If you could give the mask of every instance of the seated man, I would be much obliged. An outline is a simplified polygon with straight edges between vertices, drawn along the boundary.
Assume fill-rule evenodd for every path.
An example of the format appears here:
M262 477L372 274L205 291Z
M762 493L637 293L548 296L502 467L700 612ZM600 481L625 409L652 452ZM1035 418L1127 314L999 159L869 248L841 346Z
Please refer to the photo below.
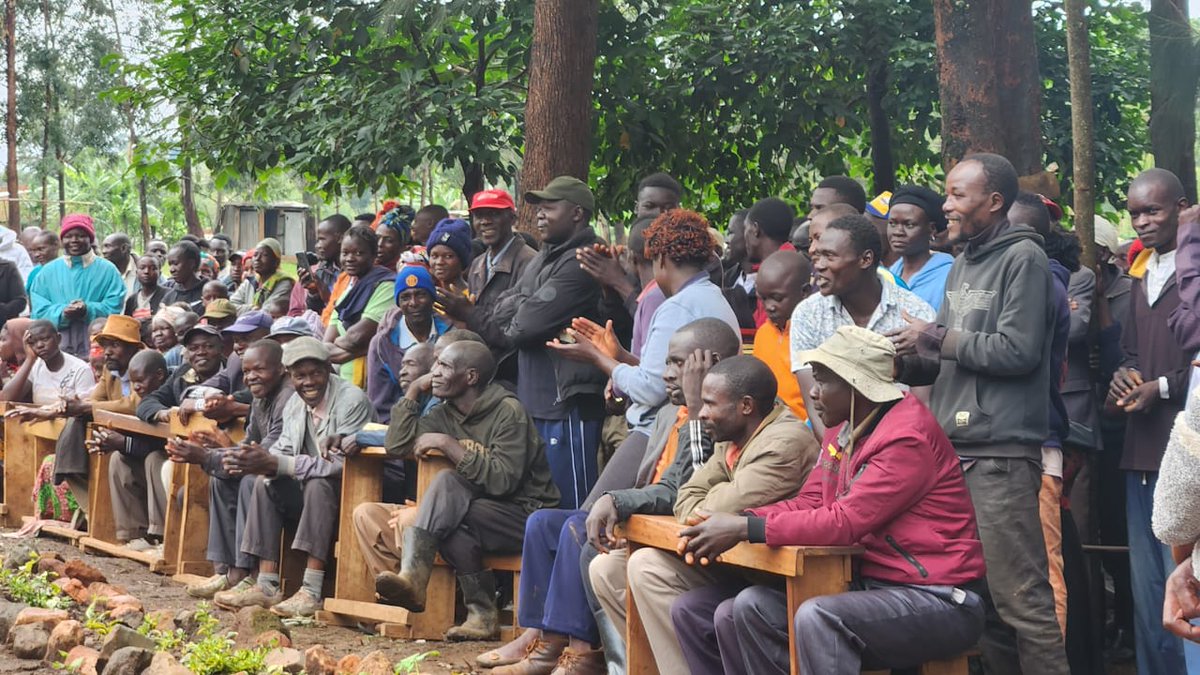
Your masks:
M233 324L221 330L222 338L232 341L233 351L227 359L224 367L215 375L204 382L204 386L217 390L208 393L205 399L185 402L180 408L180 415L201 412L206 417L223 423L235 418L244 418L249 414L252 397L243 382L243 357L249 345L268 336L273 323L268 314L258 310L252 310L237 318Z
M169 421L171 410L180 407L184 401L191 399L203 400L205 392L216 391L208 387L198 386L219 372L223 363L223 350L220 332L214 327L201 323L188 330L181 345L186 348L187 363L179 367L164 384L140 401L135 414L145 422L153 424Z
M160 439L98 427L88 445L88 451L110 453L108 477L117 539L127 542L126 546L135 551L154 551L161 556L165 521L167 491L161 476L166 457ZM135 353L128 365L128 383L132 391L128 410L113 410L131 415L141 397L150 394L163 384L169 376L164 357L156 351L144 349ZM107 403L96 401L93 407L98 409Z
M449 345L435 361L428 383L431 393L443 400L422 417L419 403L426 380L417 380L393 408L386 441L389 454L423 457L436 450L455 466L435 478L418 505L414 523L404 529L402 551L397 552L391 531L374 541L358 542L374 565L376 593L382 601L418 612L424 611L426 589L437 552L455 569L468 612L466 622L447 631L447 640L492 639L499 628L494 574L483 567L483 554L519 552L526 518L538 508L557 506L560 494L552 481L543 444L529 415L511 393L492 381L496 362L486 345L466 340ZM356 531L371 525L360 521L389 517L387 507L367 504L355 509ZM383 561L392 569L399 558L399 574L377 567Z
M23 340L26 358L16 372L5 384L0 394L0 401L31 402L37 406L48 406L59 403L68 398L86 398L96 385L94 372L86 361L62 351L60 334L49 320L39 319L30 322Z
M777 384L768 366L752 356L739 356L714 364L702 381L700 417L704 435L717 444L710 458L679 490L673 504L673 514L684 523L697 512L736 512L795 495L817 459L818 447L811 433L784 405L776 403ZM687 666L671 625L670 608L675 598L695 586L715 584L718 578L712 570L692 568L673 554L644 547L626 558L621 551L595 557L589 567L589 576L598 601L608 616L623 634L626 620L625 589L633 594L661 673L686 673ZM611 492L608 506L601 499L588 520L589 537L601 546L611 547L613 526L634 513L663 514L670 507L663 494L644 495L636 490Z
M681 532L681 552L703 564L743 540L771 545L864 546L855 591L809 599L794 616L800 672L856 675L862 670L905 669L959 654L974 645L983 632L984 560L970 497L956 453L937 420L915 396L903 394L893 381L894 347L887 338L860 327L842 327L817 349L800 353L804 363L813 364L813 411L823 417L827 431L822 444L828 448L797 497L740 514L698 512L701 522ZM736 587L708 584L688 591L676 600L670 612L691 673L788 673L790 658L786 594L769 586Z
M213 562L216 574L205 580L189 585L186 590L191 597L211 598L218 592L235 587L256 569L255 560L240 551L245 528L247 507L255 482L254 475L230 475L223 467L222 456L233 444L228 438L215 435L211 437L200 436L201 443L174 441L167 446L172 462L198 464L210 475L209 487L210 501L207 559ZM274 340L259 340L244 350L242 365L242 378L252 399L249 409L244 443L258 443L270 452L282 432L285 407L293 396L294 390L283 365L283 348Z
M326 568L337 532L340 483L343 459L335 450L343 436L357 432L372 419L372 405L362 390L332 374L329 353L321 341L303 336L283 346L282 359L296 393L284 406L282 432L269 451L260 442L248 442L222 453L222 468L232 476L252 475L256 478L248 502L241 553L258 558L258 583L245 580L237 587L214 595L214 604L232 610L254 605L268 607L276 614L287 617L311 616L320 608ZM281 602L279 569L281 536L285 519L298 522L291 548L308 556L302 586L292 597Z
M594 616L585 594L580 561L587 536L587 510L543 509L532 514L526 524L519 594L519 623L527 629L518 639L475 659L479 667L497 667L495 675L548 674L558 666L562 675L605 671L604 653L594 647L602 641L609 650L623 649L623 635L613 639L611 625L601 612ZM700 385L705 373L705 365L738 355L741 346L738 334L722 319L706 318L687 323L670 337L662 377L670 403L659 410L634 484L623 487L636 489L651 485L664 496L664 504L672 504L677 490L711 454L711 443L679 452L680 445L688 445L688 427L694 425L699 435ZM601 498L604 508L612 509L612 497Z

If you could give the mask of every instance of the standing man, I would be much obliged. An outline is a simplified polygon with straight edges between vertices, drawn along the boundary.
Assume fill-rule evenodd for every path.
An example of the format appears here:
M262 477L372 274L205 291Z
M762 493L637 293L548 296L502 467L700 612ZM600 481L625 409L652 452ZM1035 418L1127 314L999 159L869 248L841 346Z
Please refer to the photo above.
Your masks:
M545 245L529 263L519 281L497 303L490 324L480 326L485 340L494 351L517 354L519 376L516 396L529 413L546 445L547 457L565 508L579 508L598 477L597 457L603 413L602 393L607 379L595 366L563 359L546 344L564 333L576 316L596 320L601 288L581 266L575 254L577 248L602 243L589 224L595 207L594 197L585 183L567 175L553 179L543 190L527 192L525 199L537 209L537 224Z
M188 303L194 313L203 314L202 294L205 281L197 275L201 260L200 248L190 241L181 241L168 252L166 259L170 269L171 284L161 303L168 305L180 302Z
M158 259L160 267L166 263L168 252L168 246L164 241L155 239L150 241L146 246L145 254L152 255Z
M221 234L216 234L209 239L209 254L214 259L217 264L218 270L218 275L217 279L223 283L228 277L228 264L232 247L232 241L227 235ZM231 291L235 289L228 289Z
M946 279L954 259L951 255L931 250L932 236L946 229L947 223L943 210L944 198L932 190L921 186L901 186L891 198L888 214L887 237L891 248L900 257L888 268L892 275L905 283L908 288L932 306L935 312L940 308L944 296Z
M108 235L103 241L101 247L101 254L113 264L121 275L126 288L126 296L132 294L138 287L136 266L131 256L131 241L128 235L120 232Z
M1160 464L1176 417L1185 407L1194 352L1183 348L1168 320L1180 304L1180 290L1176 277L1176 241L1180 212L1188 206L1183 187L1174 173L1161 169L1151 169L1138 175L1129 187L1127 204L1134 229L1145 248L1129 268L1133 279L1128 320L1123 323L1122 339L1123 365L1114 373L1105 408L1125 412L1127 426L1120 468L1126 472L1126 510L1129 541L1138 672L1171 674L1186 672L1182 641L1163 630L1160 610L1167 576L1175 568L1169 548L1158 541L1151 528L1153 498Z
M1051 332L1051 281L1047 259L1032 229L1010 225L1007 214L1018 193L1017 173L1008 159L992 154L973 154L963 159L947 176L945 207L951 238L967 245L948 275L946 299L933 323L908 316L908 325L889 334L897 346L899 379L913 385L934 384L930 406L961 458L976 514L987 567L990 592L987 627L981 642L986 673L1068 673L1062 634L1056 619L1037 499L1041 480L1041 446L1048 433Z
M860 214L866 210L867 203L865 191L861 184L852 178L840 174L823 178L811 195L808 217L812 218L822 210L834 204L847 204Z
M341 246L342 239L352 224L343 214L334 214L317 224L315 252L319 260L315 268L298 262L297 271L300 285L306 290L306 308L319 314L325 309L331 296L331 291L341 272L340 266Z
M676 179L668 174L660 172L646 176L639 182L637 191L636 218L648 217L655 218L663 213L680 207L682 195L682 187Z
M67 353L86 359L90 349L88 327L95 319L122 312L126 291L120 274L111 262L94 254L92 250L95 234L92 219L84 214L69 214L63 219L60 233L66 256L47 263L33 280L30 289L31 319L48 319L63 335L63 348Z

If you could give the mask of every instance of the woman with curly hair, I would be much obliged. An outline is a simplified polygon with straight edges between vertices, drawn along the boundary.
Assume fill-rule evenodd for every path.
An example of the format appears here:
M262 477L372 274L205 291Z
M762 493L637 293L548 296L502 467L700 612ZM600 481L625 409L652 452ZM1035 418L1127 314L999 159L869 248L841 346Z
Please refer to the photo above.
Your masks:
M692 210L675 209L658 216L644 232L645 256L651 262L655 281L666 299L653 315L639 356L632 354L621 346L613 331L611 321L604 327L584 318L576 318L567 332L577 339L573 345L556 342L549 345L564 357L592 364L610 377L615 394L629 399L626 417L631 434L615 453L592 491L592 495L632 486L658 410L667 400L666 386L662 379L670 338L680 327L702 318L715 318L726 322L736 332L740 331L738 321L719 287L713 284L706 269L714 244L707 219Z

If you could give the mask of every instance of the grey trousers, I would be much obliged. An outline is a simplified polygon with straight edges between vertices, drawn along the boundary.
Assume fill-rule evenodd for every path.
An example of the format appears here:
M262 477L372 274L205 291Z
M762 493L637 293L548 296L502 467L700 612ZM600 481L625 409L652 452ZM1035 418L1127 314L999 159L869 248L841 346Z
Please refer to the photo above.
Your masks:
M246 529L247 513L256 480L256 476L232 476L226 477L210 476L209 485L210 499L208 544L206 558L217 565L247 570L256 569L256 562L254 557L241 551L241 544Z
M910 668L932 660L950 658L973 647L983 630L983 601L979 595L966 591L960 604L952 600L948 586L919 589L909 586L869 584L867 589L810 599L801 605L793 619L788 614L784 590L754 585L723 599L721 590L697 589L684 594L673 605L672 616L692 674L785 674L789 672L788 622L794 619L800 672L827 675L857 675L863 670ZM703 643L698 638L707 633L716 637Z
M1048 561L1040 519L1038 497L1042 474L1039 462L1025 459L982 459L964 461L965 478L974 505L987 568L987 583L990 592L985 599L986 625L980 644L985 672L989 675L1008 675L1016 673L1027 675L1065 675L1069 672L1062 633L1056 618L1054 600L1049 581Z
M439 553L453 567L458 575L474 574L484 570L482 557L486 553L517 553L521 551L527 514L523 508L513 503L483 497L480 488L452 469L438 473L420 501L413 526L426 530L439 540Z
M110 454L107 478L109 482L117 538L125 542L150 534L161 536L164 532L164 527L167 495L160 477L163 465L167 460L165 452L155 451L140 459L133 458L117 453Z
M292 548L327 563L331 556L333 542L337 534L340 485L340 478L314 478L302 482L286 477L268 478L257 475L249 498L241 552L262 560L279 562L281 554L281 538L285 522L297 522Z

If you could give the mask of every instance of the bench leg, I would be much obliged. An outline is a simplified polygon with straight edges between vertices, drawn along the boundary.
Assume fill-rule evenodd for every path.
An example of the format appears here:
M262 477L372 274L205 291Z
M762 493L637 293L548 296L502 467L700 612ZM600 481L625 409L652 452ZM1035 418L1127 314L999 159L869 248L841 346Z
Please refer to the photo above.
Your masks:
M921 665L919 669L919 675L967 675L969 669L968 658L966 654L963 654L950 659L927 662Z

